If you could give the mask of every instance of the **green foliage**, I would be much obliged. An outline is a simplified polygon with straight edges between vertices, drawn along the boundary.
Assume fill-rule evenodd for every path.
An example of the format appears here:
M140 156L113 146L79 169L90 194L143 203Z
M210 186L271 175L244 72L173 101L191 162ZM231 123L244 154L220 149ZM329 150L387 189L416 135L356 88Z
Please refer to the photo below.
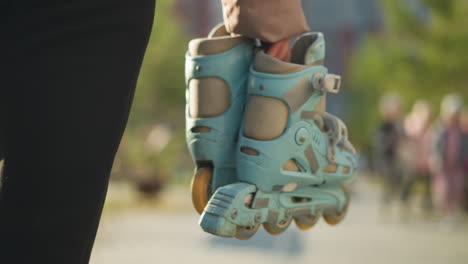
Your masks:
M158 0L157 5L155 23L145 57L139 80L130 122L130 128L137 127L149 122L174 122L174 118L178 121L177 125L183 124L183 120L184 98L184 56L188 41L182 31L179 22L176 18L173 8L174 1L166 0Z
M446 1L434 0L425 0L426 5L430 7L432 11L440 15L447 17L449 17L453 15L455 4L453 0Z
M378 120L378 107L379 97L386 92L397 92L403 97L405 105L409 107L416 99L426 99L430 101L437 111L442 96L451 92L458 92L468 98L468 56L466 52L468 45L468 1L450 0L425 0L429 15L427 20L422 19L405 6L406 1L399 1L390 0L383 1L386 23L385 31L377 35L369 36L361 50L355 55L351 63L351 80L353 88L356 92L353 108L353 118L351 125L355 141L364 148Z
M188 158L184 136L184 106L185 102L184 59L188 41L175 14L173 6L176 1L166 0L158 0L157 4L155 22L139 78L129 123L119 151L118 159L123 176L150 178L158 178L164 181L173 181L190 169L191 162ZM148 135L155 124L162 124L171 131L171 137L169 143L161 150L155 151L148 142Z

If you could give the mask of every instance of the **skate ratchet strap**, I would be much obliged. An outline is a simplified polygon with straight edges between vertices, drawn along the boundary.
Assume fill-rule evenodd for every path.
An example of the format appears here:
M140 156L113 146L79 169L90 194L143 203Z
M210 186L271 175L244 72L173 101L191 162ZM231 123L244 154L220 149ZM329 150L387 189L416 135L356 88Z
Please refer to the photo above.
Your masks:
M320 90L324 92L335 93L335 94L339 93L341 86L341 76L333 74L316 73L313 77L312 83L314 88Z
M335 116L328 113L324 113L320 115L325 119L331 121L328 123L329 127L327 133L329 140L328 157L329 161L333 162L337 161L336 160L335 146L346 150L354 154L356 152L353 146L348 139L348 131L347 127L342 120Z
M315 122L315 124L319 127L321 131L325 132L325 123L323 118L319 112L313 111L303 111L301 114L301 119L307 120L311 120Z

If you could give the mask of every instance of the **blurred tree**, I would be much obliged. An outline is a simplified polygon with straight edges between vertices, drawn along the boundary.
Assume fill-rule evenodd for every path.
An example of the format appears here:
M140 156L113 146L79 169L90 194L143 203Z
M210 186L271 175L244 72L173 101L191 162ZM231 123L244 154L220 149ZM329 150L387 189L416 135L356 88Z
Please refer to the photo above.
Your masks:
M131 114L125 135L119 151L114 170L114 175L124 176L126 178L131 178L136 182L148 183L148 179L161 182L185 180L184 175L190 168L190 162L187 156L184 137L184 106L185 102L184 65L184 58L188 40L183 31L175 13L174 7L175 1L167 0L158 0L157 4L155 22L139 78Z
M423 0L422 9L428 16L421 16L421 12L417 12L408 6L408 1L383 0L385 20L385 28L380 34L369 36L364 45L351 61L351 82L355 93L351 103L353 113L350 125L354 141L364 149L368 145L370 136L376 126L379 114L377 110L380 96L384 93L390 91L399 93L404 99L407 107L419 98L429 99L437 111L441 97L451 92L458 92L468 98L468 56L465 51L468 46L468 1L450 0Z
M157 3L155 22L139 79L130 121L129 125L130 129L152 122L167 122L172 124L183 125L184 99L185 88L184 81L184 57L188 41L182 30L173 8L175 1L167 0L159 0Z

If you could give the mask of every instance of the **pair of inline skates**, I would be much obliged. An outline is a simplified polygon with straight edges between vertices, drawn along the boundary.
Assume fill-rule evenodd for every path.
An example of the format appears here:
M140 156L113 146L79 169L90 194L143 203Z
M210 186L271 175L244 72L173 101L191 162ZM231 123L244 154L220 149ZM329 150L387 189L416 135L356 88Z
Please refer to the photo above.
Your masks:
M325 42L322 33L307 33L298 37L293 46L291 63L280 61L266 54L256 46L254 41L241 36L230 36L222 25L214 29L207 38L191 40L186 57L186 139L192 157L196 164L196 171L192 181L192 198L195 209L201 214L200 225L204 231L219 236L247 239L253 236L262 224L269 234L280 234L288 228L293 220L299 228L305 230L314 226L321 216L331 225L339 223L345 216L349 202L349 196L345 184L355 172L357 163L354 149L348 140L347 129L341 120L325 112L324 102L326 93L338 93L341 80L337 75L329 74L323 64L325 53Z

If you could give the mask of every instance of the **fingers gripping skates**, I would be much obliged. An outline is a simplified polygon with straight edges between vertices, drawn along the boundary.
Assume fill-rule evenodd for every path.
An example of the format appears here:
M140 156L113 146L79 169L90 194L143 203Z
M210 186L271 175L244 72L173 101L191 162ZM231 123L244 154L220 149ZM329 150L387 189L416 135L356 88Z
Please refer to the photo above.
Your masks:
M201 227L207 232L220 236L248 239L256 232L261 225L271 234L279 234L286 230L294 219L300 229L310 229L322 215L328 224L337 224L344 218L349 201L348 194L344 184L354 173L356 169L355 151L347 138L347 129L343 122L336 117L325 113L320 105L327 92L338 93L340 85L340 77L327 73L327 69L321 65L324 57L324 42L322 34L310 33L300 37L293 48L293 64L279 61L261 52L257 53L249 74L246 109L240 129L239 138L235 151L236 155L237 183L228 184L217 189L205 208L200 221Z
M187 86L186 95L187 104L186 111L186 139L192 157L196 164L196 171L192 181L192 198L195 209L201 214L210 197L218 187L231 183L236 182L235 159L235 149L246 97L246 83L248 75L248 70L252 61L254 49L253 42L243 37L230 37L223 26L219 26L213 30L207 38L192 40L189 45L189 50L186 55L186 82Z

